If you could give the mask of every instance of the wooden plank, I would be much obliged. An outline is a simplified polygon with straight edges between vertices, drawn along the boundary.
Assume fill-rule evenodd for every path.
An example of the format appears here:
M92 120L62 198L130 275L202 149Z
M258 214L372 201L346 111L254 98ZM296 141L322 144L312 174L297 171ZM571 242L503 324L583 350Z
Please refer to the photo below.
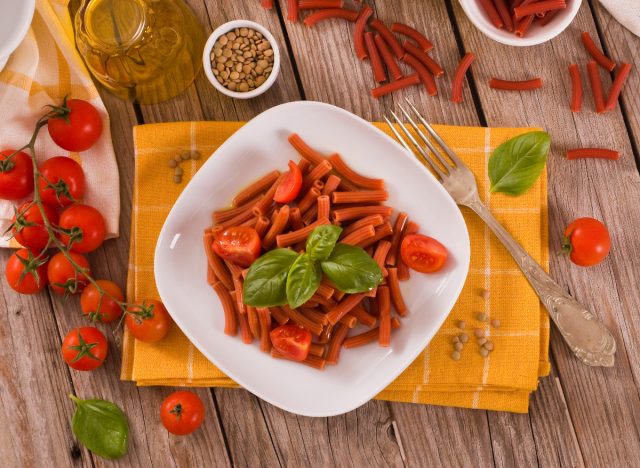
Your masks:
M619 111L597 116L588 98L585 111L573 115L568 109L570 90L565 67L572 62L585 62L586 55L580 44L579 33L585 29L595 35L593 20L586 3L566 32L549 43L539 46L535 51L504 46L490 41L472 26L460 7L455 4L456 17L467 49L478 52L480 57L472 69L488 125L540 125L550 130L553 140L552 153L549 159L550 245L560 245L562 229L573 219L580 216L592 216L603 220L611 230L613 246L609 259L596 267L579 270L563 257L551 256L551 274L605 321L618 341L617 363L614 369L593 369L585 367L573 357L557 334L553 335L552 346L557 362L559 377L585 460L597 465L632 462L640 453L640 439L636 422L640 413L640 403L632 372L639 364L629 349L637 347L640 337L633 325L640 303L637 285L640 279L629 258L640 258L640 240L635 236L633 226L640 226L640 214L636 208L640 192L640 179L631 155L630 142ZM523 93L507 93L488 89L488 79L494 75L508 79L526 78L534 74L543 75L546 85L542 91ZM614 163L601 161L566 161L562 155L568 147L602 146L620 149L627 156ZM622 446L610 438L609 433L626 434L626 443ZM609 86L611 79L604 77L605 86ZM609 431L601 431L600 427L609 427Z

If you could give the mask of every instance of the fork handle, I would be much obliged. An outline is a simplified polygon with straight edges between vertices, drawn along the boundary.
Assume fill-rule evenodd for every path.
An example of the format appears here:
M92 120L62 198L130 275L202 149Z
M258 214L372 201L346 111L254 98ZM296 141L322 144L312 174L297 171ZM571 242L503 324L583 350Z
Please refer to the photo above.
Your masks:
M477 198L465 204L471 209L486 223L510 253L545 306L569 347L578 358L587 365L611 367L614 363L614 356L616 349L616 343L611 333L598 318L562 289L502 226L483 203Z

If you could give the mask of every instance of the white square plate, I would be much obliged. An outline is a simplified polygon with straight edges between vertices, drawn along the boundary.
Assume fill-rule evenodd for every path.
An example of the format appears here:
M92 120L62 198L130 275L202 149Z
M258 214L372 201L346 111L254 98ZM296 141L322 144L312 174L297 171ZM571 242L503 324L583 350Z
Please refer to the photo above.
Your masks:
M287 411L308 416L330 416L347 412L365 403L392 382L422 351L440 327L458 298L466 278L470 257L469 236L462 216L456 204L431 174L396 142L364 120L340 108L316 102L292 102L275 107L254 118L228 139L203 166L184 190L171 211L162 229L155 251L155 280L163 301L174 320L196 347L214 364L239 384L259 397ZM314 148L326 154L338 152L350 166L368 176L385 178L389 194L388 205L408 213L411 219L420 224L422 233L435 237L447 247L450 255L445 269L437 274L427 275L414 273L409 281L402 283L402 289L410 314L402 320L402 327L392 333L392 346L386 349L373 345L342 351L339 364L320 371L295 363L274 359L259 350L257 343L246 345L238 338L223 334L223 312L216 295L206 281L206 262L201 241L203 230L211 224L211 212L229 205L234 195L266 172L275 169L286 171L288 159L298 160L299 156L286 139L291 132L296 132Z

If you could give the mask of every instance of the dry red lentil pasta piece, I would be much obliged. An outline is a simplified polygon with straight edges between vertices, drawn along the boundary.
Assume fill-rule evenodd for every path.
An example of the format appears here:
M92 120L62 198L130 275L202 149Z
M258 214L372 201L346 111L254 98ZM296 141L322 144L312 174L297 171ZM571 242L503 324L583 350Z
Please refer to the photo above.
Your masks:
M459 63L454 76L452 87L451 101L458 103L463 101L463 93L462 91L463 81L468 69L475 59L476 57L474 53L468 51Z
M540 26L546 26L555 16L560 10L554 10L546 13L544 17L539 20L538 24L540 24Z
M358 244L361 248L366 248L387 237L392 236L393 232L393 229L390 223L386 223L377 228L376 228L374 237L368 239Z
M342 177L347 179L356 185L363 188L377 190L384 189L385 184L383 179L375 178L370 178L362 175L355 171L345 163L343 159L337 154L332 154L329 158L329 160L332 164L336 172L338 172Z
M593 158L614 160L618 160L620 157L620 153L615 150L606 149L602 148L581 148L577 149L570 149L566 151L567 159L571 160L589 158Z
M237 318L239 323L240 328L241 336L243 343L248 344L252 343L254 338L251 332L248 324L248 320L246 314L238 314Z
M375 228L370 225L366 225L368 226L363 226L341 239L340 242L349 245L357 245L362 242L373 237L375 234Z
M328 364L337 364L339 359L341 348L344 341L347 336L349 329L346 325L340 323L333 332L329 342L329 344L325 359Z
M322 154L316 151L306 144L298 134L294 133L288 137L289 143L294 147L303 158L309 160L313 165L317 165L326 159Z
M378 99L386 95L396 91L402 89L406 88L410 86L419 84L421 81L419 75L415 73L391 82L377 87L372 89L371 93L374 98Z
M262 245L265 250L271 249L276 240L276 236L282 233L286 227L289 221L290 209L288 205L283 205L277 213L271 226L267 233L264 237L262 241Z
M327 178L325 182L325 185L322 191L322 195L331 195L339 187L341 182L341 178L331 173Z
M339 303L328 312L328 320L331 325L335 325L341 318L352 310L356 306L361 303L364 297L365 297L364 293L358 293L356 294L348 295Z
M408 37L417 43L420 48L425 52L429 52L433 48L433 44L421 33L415 29L405 24L395 22L391 26L391 31L397 33L401 34Z
M305 360L301 361L296 361L289 358L285 355L279 352L274 348L271 349L271 355L273 358L287 360L287 361L296 362L307 365L311 367L319 370L323 370L325 366L326 361L320 357L316 356L310 353Z
M513 32L514 28L513 20L508 6L505 0L493 0L496 9L502 21L504 26L509 32Z
M209 267L212 269L214 274L225 287L229 290L233 289L233 281L230 273L223 261L212 251L213 235L209 233L204 235L203 239L204 247L208 262Z
M369 32L365 32L364 37L367 54L369 56L370 62L374 77L374 80L378 83L382 83L387 81L387 77L380 54L375 43L374 37L373 33Z
M616 65L615 62L605 55L596 45L593 40L591 36L588 32L585 31L581 33L581 38L584 46L587 51L597 63L610 72L614 70Z
M333 8L329 9L324 9L314 13L306 17L303 21L306 26L311 27L315 26L319 22L330 19L339 18L344 19L351 22L355 22L358 17L358 12L353 10L342 8Z
M373 12L372 8L367 5L363 6L355 23L354 34L354 47L356 55L361 61L367 58L367 52L365 46L364 32L365 32L366 25Z
M378 227L384 223L384 219L382 215L371 215L363 218L359 219L343 229L340 237L344 237L359 228L366 225L371 225L374 227Z
M352 203L359 203L382 202L388 200L388 192L385 190L372 190L368 191L348 192L333 192L332 196L333 202L337 204Z
M324 160L319 164L314 167L303 179L302 191L304 191L311 187L314 182L322 178L329 173L333 169L332 164L328 160Z
M298 4L300 10L319 9L333 9L342 8L343 4L343 0L299 0Z
M232 205L236 207L249 201L268 190L280 176L280 171L274 170L254 182L237 194L232 201Z
M319 324L308 318L296 309L291 309L288 305L283 305L281 308L285 314L289 317L289 319L301 327L306 329L312 333L319 336L322 332L323 326Z
M351 310L349 314L357 318L358 321L364 325L369 327L373 327L377 322L377 318L366 311L362 305L358 305Z
M442 67L432 58L426 53L415 45L408 41L404 41L403 46L406 52L420 61L429 71L433 76L437 77L443 75L444 71Z
M518 81L506 80L492 77L489 83L489 86L494 89L507 90L518 91L529 90L533 90L538 89L543 87L543 83L541 78L535 78L527 80Z
M236 311L234 302L226 286L221 281L215 282L212 287L218 296L222 305L224 314L225 322L224 333L231 336L235 336L237 333L237 326Z
M403 75L396 61L395 57L390 50L388 46L380 34L376 34L374 38L375 43L382 58L393 81L401 79Z
M536 17L533 15L529 15L518 21L516 27L515 32L516 36L520 37L524 37Z
M407 52L403 57L402 60L414 70L419 76L427 92L431 96L437 95L437 89L434 78L429 71L417 58Z
M302 215L304 216L305 212L315 204L317 204L317 198L322 194L319 190L313 187L312 187L303 197L298 204L298 207Z
M380 286L378 289L379 319L380 321L378 342L381 347L390 347L391 327L391 310L390 291L387 286Z
M212 214L212 220L214 224L218 224L229 220L243 213L248 210L250 211L255 204L263 195L259 193L259 195L240 206L229 208L227 209L214 211Z
M322 344L316 343L311 343L310 346L309 350L309 354L315 356L322 358L323 358L326 351L326 346Z
M260 340L260 347L261 351L266 352L270 352L271 348L271 341L269 336L271 329L271 317L270 313L269 308L258 308L257 311L260 324L261 331Z
M287 247L302 241L305 241L308 236L317 226L331 224L328 219L321 219L305 227L285 234L281 234L276 237L276 241L279 248Z
M408 216L406 212L402 212L398 214L395 222L393 230L394 231L390 249L386 261L387 265L395 266L397 259L399 256L399 250L403 234L408 221Z
M520 20L525 17L531 15L535 15L539 13L562 9L566 8L566 4L565 0L544 0L527 4L523 4L514 8L515 19Z
M378 341L380 333L380 327L375 327L375 328L357 335L352 336L345 339L343 343L343 347L348 349L362 346L373 342ZM391 317L391 329L395 329L400 328L401 324L399 320L395 317Z
M287 0L287 20L293 22L297 22L299 14L299 1L297 0Z
M402 46L398 40L395 36L387 27L383 22L377 19L371 20L370 26L380 34L385 41L389 46L396 58L401 59L404 54L404 50Z
M590 83L594 100L595 109L597 113L601 113L605 111L605 107L606 108L601 80L597 64L594 60L587 63L587 70Z
M605 109L609 111L614 109L617 103L619 96L626 81L630 73L631 69L631 65L627 63L622 63L618 72L612 84L606 103Z
M572 90L570 108L572 112L579 112L582 107L583 93L582 82L578 65L576 64L570 64L568 68L571 80L571 86Z
M261 0L261 6L264 8L268 9L272 9L273 7L273 0Z
M332 214L333 216L334 222L341 222L365 217L371 215L380 215L387 219L392 213L394 208L380 205L374 205L372 206L361 206L345 208L334 210Z
M378 244L374 252L373 258L376 262L380 268L384 276L386 277L388 273L385 267L385 261L387 257L392 246L392 243L388 241L382 241L378 243Z
M503 28L504 24L492 0L479 0L480 5L487 15L491 23L497 28Z
M397 268L388 268L388 272L389 274L387 280L389 287L390 292L393 305L397 313L401 316L405 316L407 313L407 308L401 293L397 272Z
M249 327L253 336L257 338L261 337L261 329L257 311L255 307L250 306L246 305L246 313L248 321Z

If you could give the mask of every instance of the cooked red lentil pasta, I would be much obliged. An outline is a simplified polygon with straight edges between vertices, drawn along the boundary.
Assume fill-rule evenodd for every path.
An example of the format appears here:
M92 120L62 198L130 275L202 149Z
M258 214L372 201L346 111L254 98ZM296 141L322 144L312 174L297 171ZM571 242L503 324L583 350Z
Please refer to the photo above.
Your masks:
M289 322L289 318L286 313L284 313L282 309L279 307L271 307L270 309L271 315L278 323L279 325L283 325Z
M221 210L213 212L212 219L215 225L231 219L243 213L248 210L251 211L251 209L255 204L262 196L264 195L260 194L253 199L242 205Z
M338 189L341 183L341 178L331 173L325 182L325 185L322 191L322 195L331 195L334 191Z
M619 96L626 81L630 73L631 69L631 65L627 63L622 63L618 72L613 82L606 102L605 109L608 110L613 110L617 103Z
M367 54L369 58L374 77L374 80L378 83L382 83L387 81L387 77L381 57L376 45L375 42L373 33L369 32L365 32L364 37Z
M329 9L323 9L308 16L303 21L306 26L311 27L315 26L319 22L330 19L334 19L339 18L344 19L351 22L355 22L358 17L358 12L353 10L342 8L333 8Z
M323 160L321 163L314 166L308 174L304 177L302 190L304 191L311 187L314 182L322 178L330 172L333 168L331 163L327 160Z
M617 160L621 157L619 151L601 148L580 148L578 149L568 149L566 155L568 160L591 158Z
M343 347L347 349L358 347L377 341L378 341L380 333L380 327L375 327L375 328L357 335L352 336L347 338L343 341ZM395 329L400 328L401 324L399 320L395 317L391 317L391 330Z
M397 273L397 268L393 268L389 267L388 270L388 275L387 280L389 284L389 289L391 294L391 298L395 309L397 313L401 316L405 316L408 310L406 306L400 290L399 281Z
M354 33L354 47L356 55L361 61L368 57L365 45L364 35L367 22L373 13L373 9L367 5L363 6L355 23Z
M363 206L344 208L334 210L332 215L335 222L341 222L360 218L371 215L380 215L388 218L393 213L393 208L381 205L374 205L372 206Z
M236 207L247 202L261 194L274 184L280 175L280 171L272 171L267 174L250 185L236 195L232 201L232 205Z
M357 245L366 240L371 238L375 236L375 228L370 225L366 225L354 231L339 241L344 244L353 245Z
M519 91L540 89L543 85L542 78L535 78L527 80L518 81L506 80L493 77L489 82L489 86L494 89L506 90Z
M293 361L294 362L299 362L319 370L323 370L325 366L326 362L323 358L316 356L310 353L305 360L301 361L294 361L289 358L285 355L279 352L275 348L271 348L271 355L273 358Z
M433 76L437 77L443 75L444 71L440 65L432 58L426 53L410 42L406 40L403 44L403 49L421 62L430 72Z
M343 229L341 236L343 238L347 235L359 228L366 225L370 225L374 227L378 227L384 223L384 217L379 214L374 215L370 215L355 221L348 226Z
M342 317L348 313L357 305L362 301L364 297L364 293L359 293L355 294L349 295L334 307L328 312L328 320L331 325L335 325Z
M387 265L395 266L397 259L399 255L399 249L402 238L404 233L405 227L408 221L408 214L401 211L396 218L394 226L394 231L393 236L386 260Z
M258 308L257 311L260 324L261 331L260 340L260 347L261 351L266 352L270 352L271 348L271 341L269 335L271 328L271 316L269 308Z
M223 309L225 321L224 333L231 336L235 336L237 333L237 325L235 304L229 292L229 289L220 281L213 283L212 287L220 299Z
M419 76L427 92L431 96L437 95L437 89L434 78L429 71L419 60L409 53L405 53L402 59L405 63L411 67Z
M238 320L240 328L241 336L243 343L247 344L251 344L254 338L249 328L248 322L246 314L238 314Z
M246 313L249 326L251 332L254 337L259 339L261 335L261 328L256 308L250 306L246 306Z
M395 36L387 27L383 22L377 19L371 20L370 26L381 35L384 40L390 48L396 58L401 59L404 54L404 50L402 46L398 40Z
M274 204L273 197L278 186L281 180L282 176L281 175L274 183L265 193L263 197L256 203L252 209L253 214L257 216L267 214L269 210Z
M582 82L579 68L577 64L570 64L568 68L571 80L571 90L572 88L570 108L572 112L578 112L582 109L583 91Z
M385 184L383 179L375 178L370 178L362 175L350 168L338 154L333 154L328 158L335 170L342 176L351 182L360 187L368 189L377 190L383 189Z
M333 332L333 333L330 339L325 359L327 364L337 364L338 362L341 349L343 343L347 336L349 329L346 325L340 323Z
M539 13L562 9L566 8L566 4L565 0L544 0L531 3L525 5L523 4L519 6L514 8L514 14L516 19L519 20L527 16L531 15L535 15Z
M209 285L212 285L218 280L213 271L209 265L207 265L207 281Z
M391 82L377 87L371 90L371 93L374 98L378 99L382 97L391 93L410 86L419 84L421 81L419 75L415 73Z
M433 44L421 33L415 29L405 24L395 22L391 26L391 31L408 37L418 44L418 45L423 52L428 52L433 48Z
M504 24L492 0L479 0L480 5L487 15L492 24L497 28L503 28Z
M378 243L374 253L373 257L376 262L380 268L383 274L383 276L387 276L388 273L385 267L385 261L387 257L392 246L392 243L388 241L382 241Z
M361 248L366 248L376 243L377 242L390 236L393 234L393 228L389 223L385 223L379 227L375 229L375 234L373 237L369 238L358 244Z
M302 139L298 134L294 133L288 137L289 143L294 147L303 158L309 160L313 165L317 165L326 159L322 154L314 150L308 145Z
M203 238L204 246L209 268L213 271L214 276L229 290L233 289L233 282L229 271L223 261L212 251L212 245L214 236L210 233L206 233Z
M596 45L593 40L591 36L588 32L584 31L581 35L582 42L586 50L597 63L610 72L614 70L616 66L616 63L604 54Z
M476 57L474 53L468 51L459 63L455 73L452 86L451 101L458 103L463 101L463 93L462 91L463 81L467 71L475 59Z
M281 234L276 237L276 240L278 247L287 247L297 243L305 240L312 231L318 226L325 224L330 224L330 221L327 219L323 219L315 222L305 227L285 234Z
M359 304L351 310L349 314L357 318L358 321L364 325L369 327L373 327L377 322L377 318L367 312L361 304Z
M337 204L352 203L363 203L382 202L388 200L388 192L385 190L364 190L357 192L333 192L332 197L333 203Z
M331 204L330 199L328 195L322 195L317 198L317 219L324 219L322 218L328 219L330 215Z
M320 190L312 186L303 197L298 204L298 207L302 215L313 205L317 203L317 199L321 194Z
M597 63L595 61L591 61L587 63L587 70L590 84L594 101L595 108L597 113L601 113L605 111L606 106L604 98L604 94L603 90L600 76Z
M284 205L277 213L272 224L267 233L262 240L262 245L265 250L270 250L276 240L276 236L282 233L286 227L289 221L290 209L288 205Z
M302 217L299 208L295 207L295 208L290 209L290 213L289 218L291 228L294 230L302 229L305 226L302 220Z
M392 80L395 81L401 79L403 75L396 61L395 57L390 50L388 46L380 34L375 34L374 40L387 69L387 70L390 75Z
M390 347L391 329L391 310L390 291L388 286L379 286L378 291L379 317L380 324L379 327L379 345L382 347Z

